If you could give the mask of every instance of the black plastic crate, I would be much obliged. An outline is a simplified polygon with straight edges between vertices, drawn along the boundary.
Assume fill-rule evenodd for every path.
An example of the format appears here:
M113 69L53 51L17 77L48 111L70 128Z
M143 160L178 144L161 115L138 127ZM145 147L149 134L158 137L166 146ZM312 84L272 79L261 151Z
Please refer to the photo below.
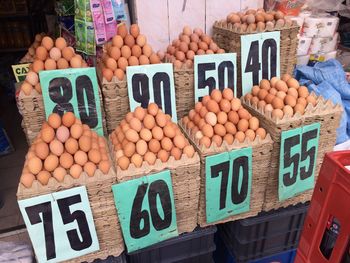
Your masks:
M237 263L259 258L295 248L297 247L300 237L309 204L310 203L306 203L267 212L261 212L258 216L231 222L225 224L219 225L219 233L220 237L228 249L235 257Z
M149 247L128 254L128 261L131 263L168 263L172 262L181 263L213 263L212 252L215 251L216 247L214 240L214 235L217 230L216 226L213 226L205 228L196 228L192 233L186 233L174 238L170 239Z
M113 256L109 256L105 259L96 259L91 263L127 263L127 262L126 258L125 253L123 253L117 257Z

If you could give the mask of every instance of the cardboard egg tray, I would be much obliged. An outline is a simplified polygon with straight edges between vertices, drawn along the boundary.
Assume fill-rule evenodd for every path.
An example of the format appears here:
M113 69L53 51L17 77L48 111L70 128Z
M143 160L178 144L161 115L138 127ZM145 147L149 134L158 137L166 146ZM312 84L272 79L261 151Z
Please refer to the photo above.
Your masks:
M112 166L108 174L103 174L101 171L97 169L94 176L90 178L84 171L77 180L68 175L66 175L63 182L57 182L53 177L49 179L48 185L43 186L35 179L31 188L26 188L20 182L17 192L17 199L20 200L73 188L79 186L86 186L87 192L99 242L100 250L65 262L91 262L97 259L106 259L109 255L118 256L124 251L124 243L116 210L111 186L115 183L116 175Z
M265 112L252 105L242 97L242 105L254 116L258 118L261 126L271 135L273 142L273 147L271 159L271 163L269 165L269 173L263 210L266 211L300 203L304 203L310 200L313 192L313 189L304 192L292 198L280 202L278 198L279 157L280 157L281 132L285 131L306 125L318 122L320 123L320 132L318 149L315 172L315 181L317 180L318 174L323 161L324 154L333 150L336 140L336 129L338 128L342 113L342 107L339 105L334 105L331 101L327 101L321 97L317 97L317 103L314 108L310 103L306 108L304 115L297 113L291 117L285 116L281 119L273 119L270 112Z
M246 140L242 143L235 142L231 145L229 145L224 141L222 145L218 147L214 144L212 144L209 149L199 145L199 141L193 135L180 120L179 125L187 138L188 138L190 142L195 148L199 155L201 164L200 173L200 191L198 215L198 224L202 227L218 224L254 216L261 212L262 210L265 192L270 167L269 166L271 155L273 142L271 139L270 135L267 134L264 141L257 137L253 142ZM250 202L250 211L228 217L225 219L211 223L207 223L206 210L206 185L205 162L207 156L213 155L233 150L239 149L252 146L252 178Z
M150 165L144 161L141 167L137 168L131 163L127 170L121 170L115 163L115 167L117 175L117 182L119 183L149 175L153 173L157 173L167 169L170 170L172 182L175 206L178 231L179 234L187 232L191 232L197 227L197 215L200 186L200 179L199 175L200 171L200 162L198 154L196 152L192 158L188 158L184 153L181 158L182 159L176 160L171 155L168 161L164 163L157 159L154 165ZM111 141L109 146L113 147ZM111 153L113 150L111 147Z
M237 84L240 88L242 82L241 77L241 47L244 43L241 43L241 35L253 34L260 33L256 32L250 33L237 31L231 23L227 23L225 19L225 21L216 21L213 26L213 38L216 43L227 52L232 52L237 54ZM289 27L285 26L281 28L272 30L275 31L280 31L280 74L282 75L286 73L292 74L296 63L296 55L298 43L298 39L297 36L299 31L299 27L294 22L293 25Z

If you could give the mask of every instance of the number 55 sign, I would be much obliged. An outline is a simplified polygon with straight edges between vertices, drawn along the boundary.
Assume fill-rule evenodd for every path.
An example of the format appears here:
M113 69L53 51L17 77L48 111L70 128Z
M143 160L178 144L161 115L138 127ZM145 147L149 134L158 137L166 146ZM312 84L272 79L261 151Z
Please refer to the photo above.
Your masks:
M261 79L270 79L275 76L280 77L280 34L279 30L274 32L269 32L245 35L241 37L241 61L242 83L243 96L250 91L254 85L258 85Z
M279 175L279 187L278 191L279 195L279 200L284 200L294 196L297 194L313 188L314 186L314 173L316 164L319 140L320 126L319 122L310 125L301 127L295 129L282 132L281 141Z

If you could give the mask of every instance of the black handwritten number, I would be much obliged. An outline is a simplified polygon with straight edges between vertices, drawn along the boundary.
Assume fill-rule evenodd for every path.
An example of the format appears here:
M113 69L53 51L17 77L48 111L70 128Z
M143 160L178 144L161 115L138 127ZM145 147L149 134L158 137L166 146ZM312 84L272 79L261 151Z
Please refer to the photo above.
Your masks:
M300 135L298 134L293 136L286 139L284 143L284 166L285 168L289 167L293 164L293 173L292 175L288 172L283 175L283 182L285 186L289 186L294 184L296 181L298 173L299 167L299 163L300 153L295 153L292 157L291 155L291 151L292 147L298 145L300 142Z
M259 72L261 68L261 65L259 61L259 42L258 40L256 41L251 42L251 44L248 55L247 62L245 69L245 73L252 72L253 76L253 85L258 85L259 83Z
M76 210L72 214L69 207L75 204L82 202L81 197L78 193L77 195L71 196L66 198L58 199L57 202L61 215L63 223L68 224L76 221L78 226L81 237L81 239L76 229L74 229L67 231L67 234L70 245L73 250L78 251L88 248L92 245L92 239L87 220L85 213L80 210Z
M132 238L137 239L146 236L150 231L150 221L148 212L146 210L142 210L142 206L143 200L146 194L148 186L148 183L144 183L146 184L143 184L138 187L136 195L133 202L130 220L130 234ZM141 228L141 220L143 220L143 228Z
M138 187L136 195L133 202L131 214L130 219L130 234L132 238L136 239L144 237L150 233L150 214L151 216L152 224L155 230L159 231L167 228L171 225L172 217L172 207L169 188L166 183L162 180L156 180L149 185L149 190L148 187L148 183L142 184ZM147 210L142 210L142 204L147 191L148 190L149 213ZM158 196L160 201L164 216L164 218L162 218L158 210L157 201ZM141 220L143 220L143 226L141 229Z
M134 74L132 77L132 87L133 97L136 102L140 103L142 108L147 108L148 105L150 100L149 87L149 79L147 75L142 73L138 73L140 74Z
M95 128L98 124L98 118L97 114L95 97L94 92L93 85L89 77L85 75L81 76L79 76L76 80L76 87L78 107L80 118L81 119L83 123L87 124L91 128ZM85 100L85 95L87 100L86 102ZM87 101L87 106L86 104Z
M162 108L163 111L167 114L172 115L171 106L171 96L170 83L170 79L168 74L164 72L157 72L153 77L153 78L154 100L157 105ZM162 107L163 103L162 102L162 98L161 93L162 95L162 88L163 90L164 102L168 102L170 103L165 103L164 108Z
M243 202L247 198L248 192L249 175L248 158L247 156L242 156L237 158L233 161L233 165L232 167L233 171L232 175L233 175L231 190L231 199L233 204L239 204ZM238 189L241 167L242 169L242 180L241 189Z
M235 79L234 72L234 64L230 61L224 61L220 63L218 69L218 76L219 88L221 91L225 88L231 88L234 92L234 77ZM225 80L225 72L227 72L227 77L228 81L226 85Z
M300 172L300 176L301 180L304 180L308 178L312 175L314 168L315 163L316 147L314 146L307 150L307 142L312 139L316 138L318 130L314 129L315 130L308 131L302 134L301 156L301 162L305 161L308 158L310 158L309 163L309 167L307 171L305 167L301 167Z
M168 185L162 180L158 180L151 183L149 189L148 196L152 221L154 228L158 231L168 228L171 224L172 216L172 211L171 200ZM157 197L158 195L164 214L164 219L160 216L157 207Z
M211 71L216 69L214 61L213 63L199 63L198 66L198 89L205 89L207 86L209 89L209 95L216 87L216 81L214 77L212 77L206 78L206 71Z
M64 77L58 77L60 78L55 78L50 81L48 89L50 98L56 105L53 110L53 113L57 113L62 116L65 111L74 112L72 104L70 102L73 96L71 83L69 79Z
M43 222L44 232L46 251L46 256L47 260L53 259L56 258L55 241L52 220L52 213L51 202L47 202L39 204L33 206L27 207L25 209L28 216L29 220L32 225L38 224Z
M262 78L265 79L271 79L271 78L276 76L277 74L277 44L275 40L273 39L267 39L263 42L262 49ZM269 66L269 62L270 64L270 69ZM269 53L270 51L270 55L269 57Z
M227 191L229 172L230 167L230 163L231 162L227 161L215 165L211 167L211 177L214 178L218 177L220 174L221 172L221 177L220 196L220 210L226 208L226 201Z

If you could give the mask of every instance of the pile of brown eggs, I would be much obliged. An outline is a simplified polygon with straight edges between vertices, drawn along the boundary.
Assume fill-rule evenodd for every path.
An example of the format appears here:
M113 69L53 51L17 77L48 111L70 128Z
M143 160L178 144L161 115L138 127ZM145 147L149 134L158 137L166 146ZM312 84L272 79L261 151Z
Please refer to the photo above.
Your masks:
M129 34L126 24L121 24L117 30L117 35L113 37L112 42L107 43L105 47L106 51L102 56L102 75L107 81L111 81L114 75L119 80L123 80L125 76L127 66L131 66L153 64L161 63L159 56L153 51L151 46L147 44L147 40L144 35L140 34L140 30L138 24L132 24L130 27L130 32Z
M42 39L46 34L44 33L40 33L42 34L36 34L34 41L32 44L28 49L28 51L24 57L20 60L20 63L26 63L33 62L35 57L35 51L38 46L40 46Z
M289 27L293 25L293 21L285 16L281 11L271 11L265 12L263 8L255 10L251 9L244 12L231 13L227 16L226 21L228 23L233 24L233 28L241 32L255 32L272 31L275 29L280 29L284 27Z
M185 26L179 36L179 38L172 41L172 44L167 47L167 52L165 56L166 61L173 63L174 67L178 69L185 68L193 68L194 55L212 54L216 54L225 53L224 49L220 49L217 44L213 41L211 37L205 34L201 29L197 28L193 30L189 27Z
M311 95L306 86L300 86L298 81L288 74L284 74L281 79L274 77L270 80L262 79L259 86L255 86L252 88L251 93L246 94L244 98L246 102L249 101L251 105L256 107L266 113L270 111L272 118L282 119L285 115L291 117L296 113L303 115L308 104L315 106L317 102L315 96Z
M163 113L155 103L150 103L147 109L140 107L135 108L134 112L129 112L125 118L110 136L110 138L114 146L115 156L116 163L120 169L124 170L128 169L131 163L136 167L141 167L144 161L150 165L154 165L157 159L164 163L168 161L171 155L176 160L181 159L184 153L188 158L192 158L195 152L193 147L184 136L178 126L172 122L170 115Z
M73 113L67 112L61 117L57 114L52 114L48 117L48 121L43 124L42 129L38 136L28 151L25 162L20 181L25 187L30 188L34 180L39 181L42 185L46 185L51 177L55 178L58 182L62 182L67 174L75 178L79 178L83 171L89 176L93 176L98 168L103 174L107 174L110 170L111 164L108 154L108 147L105 138L98 136L96 132L91 130L87 125L81 123L81 121L75 117Z
M68 47L65 39L61 37L57 38L55 41L48 36L44 36L41 41L41 45L35 49L35 57L34 61L30 66L30 70L27 75L26 78L21 87L21 91L26 95L30 95L34 88L40 95L41 93L41 88L38 73L42 70L50 70L72 68L79 68L88 66L86 62L82 58L78 53L77 55L72 47Z
M258 119L250 114L247 110L242 107L241 102L238 98L234 98L232 90L226 87L222 92L217 89L213 90L210 95L204 96L201 102L197 102L194 109L189 112L188 116L185 116L182 120L183 125L189 130L192 137L199 141L199 145L209 148L213 144L220 147L225 140L228 145L231 145L236 140L240 143L244 142L246 138L253 142L258 135L261 139L265 139L266 135L265 129L261 128Z

